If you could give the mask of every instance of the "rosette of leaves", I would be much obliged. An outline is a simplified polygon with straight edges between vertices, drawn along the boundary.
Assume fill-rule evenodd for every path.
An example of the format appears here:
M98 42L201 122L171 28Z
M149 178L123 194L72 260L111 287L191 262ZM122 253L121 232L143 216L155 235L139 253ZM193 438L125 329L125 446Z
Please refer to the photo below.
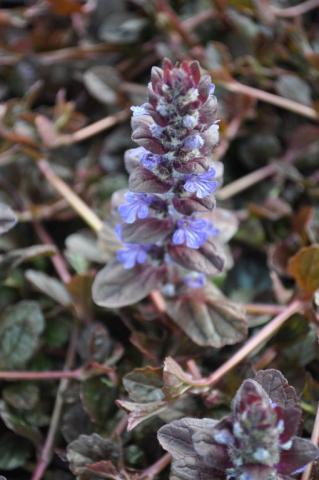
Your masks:
M211 159L212 152L218 141L217 102L210 76L202 72L197 61L184 61L179 65L173 66L169 60L164 60L162 69L153 66L148 92L148 102L139 107L132 107L132 138L140 146L126 152L125 159L126 167L130 173L129 191L119 203L120 193L115 195L119 204L116 212L120 218L116 231L120 244L114 261L97 274L93 287L93 298L98 305L113 308L130 305L142 299L155 289L160 289L167 300L168 311L171 316L193 341L201 345L211 345L217 347L238 342L246 335L246 321L241 310L221 295L219 291L211 286L207 278L222 271L225 264L225 244L236 229L236 220L222 216L222 227L218 229L218 214L215 208L215 192L220 184L223 169L221 163Z
M254 380L245 380L239 389L232 403L231 414L221 420L184 418L164 426L158 431L159 444L173 456L171 479L188 480L192 478L223 480L289 480L293 475L303 471L306 465L319 457L319 449L309 440L296 436L301 418L301 410L298 406L296 392L278 370L269 369L258 373Z

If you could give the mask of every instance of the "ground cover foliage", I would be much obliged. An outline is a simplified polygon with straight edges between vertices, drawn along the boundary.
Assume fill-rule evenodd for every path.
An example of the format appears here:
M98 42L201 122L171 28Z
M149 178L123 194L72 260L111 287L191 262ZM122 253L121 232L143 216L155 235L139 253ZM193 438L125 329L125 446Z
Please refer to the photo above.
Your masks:
M319 2L244 0L129 0L33 0L4 0L0 2L0 292L0 474L7 480L135 479L256 479L319 478L316 461L310 470L305 465L318 457L319 427L319 368L318 345L319 299L319 78ZM166 122L162 100L173 63L182 62L188 88L199 89L200 97L181 105L184 124ZM208 223L212 222L220 233L207 242ZM153 154L141 159L135 149L140 144ZM152 66L164 67L164 81L156 68L149 87ZM126 246L139 244L142 248L132 256ZM170 154L173 168L157 157ZM161 140L164 128L172 128L165 142ZM170 202L183 218L173 218ZM200 211L200 223L189 222ZM161 108L162 118L151 109ZM185 146L176 148L175 137ZM189 236L189 226L198 233ZM148 86L151 99L146 107Z

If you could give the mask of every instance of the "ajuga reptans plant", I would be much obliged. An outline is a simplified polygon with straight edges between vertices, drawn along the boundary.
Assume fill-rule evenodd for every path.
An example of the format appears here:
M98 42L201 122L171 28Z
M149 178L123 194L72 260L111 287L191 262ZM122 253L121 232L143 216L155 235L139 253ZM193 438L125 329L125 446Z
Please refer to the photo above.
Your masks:
M301 417L301 411L297 403L296 393L279 371L271 369L259 372L254 380L249 379L244 381L234 398L230 415L221 420L184 418L166 425L159 430L158 437L161 444L173 457L171 479L188 480L194 479L209 480L290 480L291 476L303 471L306 465L319 457L319 450L311 441L297 436Z
M222 296L207 278L221 271L224 265L223 244L229 237L220 226L220 211L215 210L215 193L220 184L222 173L222 163L213 160L212 153L218 141L217 102L210 76L202 72L197 61L184 61L179 65L173 66L169 60L164 60L163 68L153 67L148 88L148 102L132 108L132 138L139 146L126 152L125 163L130 175L128 193L118 192L113 196L113 206L118 222L115 228L118 239L121 243L116 252L116 260L97 275L93 288L93 296L97 304L108 307L119 307L131 304L142 299L154 289L160 288L167 301L169 314L179 324L179 318L184 317L182 327L196 343L218 346L234 343L242 339L246 332L246 323L240 310ZM185 310L197 318L185 319ZM195 324L201 314L200 329ZM226 221L235 222L231 215Z

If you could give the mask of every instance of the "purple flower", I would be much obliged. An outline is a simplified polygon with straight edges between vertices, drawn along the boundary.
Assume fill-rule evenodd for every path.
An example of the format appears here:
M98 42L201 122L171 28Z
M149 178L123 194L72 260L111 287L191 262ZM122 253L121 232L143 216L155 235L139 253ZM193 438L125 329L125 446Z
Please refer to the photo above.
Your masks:
M191 272L183 277L183 282L190 288L195 289L204 287L204 286L206 282L206 278L204 274L195 272Z
M193 218L189 217L184 217L177 221L177 228L172 237L173 244L178 245L186 244L186 246L190 248L197 249L201 247L205 243L209 236L213 235L218 233L217 229L208 221L204 219Z
M125 269L130 269L134 267L138 264L142 264L146 262L147 258L147 252L149 248L148 246L136 244L126 244L124 248L117 251L116 254L118 261L122 263Z
M191 174L186 177L186 181L184 185L185 190L191 193L195 193L197 198L205 198L213 192L218 188L219 184L218 182L214 180L216 173L214 169L211 169L201 174Z
M149 205L153 202L154 196L143 193L135 193L129 192L124 195L127 203L119 206L118 210L125 223L132 224L138 219L144 219L148 217L149 211Z
M186 128L191 130L191 129L195 128L198 122L198 115L190 114L188 114L183 117L183 124Z
M150 170L152 170L157 167L160 163L162 159L162 156L160 155L151 153L146 151L142 156L140 160L141 165L146 168Z
M183 144L183 148L190 151L196 149L198 150L199 149L203 146L204 142L204 141L200 135L199 134L196 134L189 136L185 139Z
M136 117L144 115L147 115L148 113L146 106L147 108L147 103L145 103L140 106L132 106L131 109L133 115L131 116Z
M153 136L153 137L157 138L157 139L161 137L163 130L164 129L160 126L154 123L155 124L151 124L149 128L150 128L151 133Z
M258 372L255 380L245 380L233 400L231 414L218 421L210 419L196 419L186 418L175 421L161 428L158 437L163 448L173 455L172 478L188 479L191 471L194 478L215 478L221 480L266 480L292 479L291 475L303 470L304 466L319 458L319 449L309 440L296 436L301 418L301 410L298 405L296 393L279 371L271 369ZM277 407L272 407L272 399L278 401ZM183 434L183 442L179 440Z

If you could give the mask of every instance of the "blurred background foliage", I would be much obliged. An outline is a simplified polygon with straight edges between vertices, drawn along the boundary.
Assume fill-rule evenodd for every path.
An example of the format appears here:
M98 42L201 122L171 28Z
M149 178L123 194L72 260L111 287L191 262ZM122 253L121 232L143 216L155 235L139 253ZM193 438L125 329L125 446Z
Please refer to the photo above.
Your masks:
M0 238L0 379L0 473L11 480L54 480L114 478L154 478L147 468L162 455L155 433L164 422L186 415L220 417L228 411L230 399L243 379L257 368L280 368L298 391L304 412L305 434L310 436L319 397L318 316L315 309L306 315L294 315L272 339L212 390L167 396L161 370L164 357L173 356L182 365L195 358L203 374L209 374L239 347L227 347L220 350L197 347L148 301L120 311L104 311L92 305L90 288L95 271L108 260L112 247L107 230L97 237L79 214L56 190L55 178L62 178L103 221L109 217L111 193L128 185L123 157L125 150L133 146L130 136L129 106L144 102L151 68L166 56L175 61L185 58L196 58L212 75L219 104L221 139L215 154L225 165L224 188L219 192L218 205L233 210L240 227L230 244L233 266L229 272L213 280L233 300L249 305L269 303L281 308L294 295L296 270L288 267L288 261L300 248L319 243L319 2L287 0L86 0L0 0L0 200L15 210L19 225ZM128 434L125 414L114 401L120 398L140 406L136 415L148 419ZM267 311L250 316L250 326L256 331L271 318ZM318 249L310 259L319 265ZM319 288L318 269L313 283ZM319 297L315 295L314 304L318 309Z

